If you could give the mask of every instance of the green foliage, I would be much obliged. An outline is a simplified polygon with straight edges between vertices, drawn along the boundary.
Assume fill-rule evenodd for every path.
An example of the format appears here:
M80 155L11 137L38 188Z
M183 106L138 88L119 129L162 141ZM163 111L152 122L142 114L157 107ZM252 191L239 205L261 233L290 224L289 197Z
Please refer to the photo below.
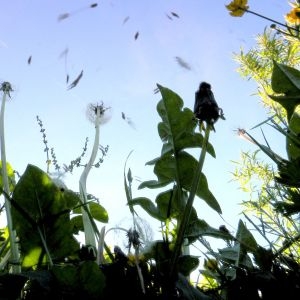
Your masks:
M23 257L23 263L24 267L31 267L45 262L45 256L48 251L52 260L62 260L79 250L79 244L74 238L70 221L70 212L79 202L78 196L74 192L60 188L54 183L48 175L38 168L32 165L28 165L24 173L21 177L14 189L11 202L12 206L12 215L15 228L19 237L21 250Z
M9 184L9 190L12 191L16 183L15 179L15 175L14 171L12 167L9 163L6 163L6 167ZM0 195L2 194L3 188L3 183L2 176L0 176ZM2 162L0 159L0 174L2 174Z
M101 299L103 294L103 290L105 285L105 276L95 262L89 261L85 261L78 266L70 265L66 265L56 266L52 268L52 273L54 277L57 282L57 288L62 291L62 295L68 296L68 297L72 296L76 298L82 297L90 299Z
M190 192L194 175L196 172L197 160L190 154L186 150L190 148L201 148L203 140L203 136L195 131L197 124L190 109L186 108L183 109L183 100L175 93L167 88L158 85L162 95L162 99L157 106L157 110L162 120L158 125L158 132L163 144L160 156L147 163L147 165L154 165L154 172L158 179L146 181L140 184L139 189L148 188L152 189L165 187L170 184L174 184L174 188L158 195L156 199L157 208L150 199L144 197L130 200L132 205L141 205L151 216L160 220L165 220L171 216L166 210L171 199L170 211L173 217L181 213L187 199L184 197L185 191ZM221 213L221 209L217 201L209 189L205 175L202 172L196 195L202 199L212 208L219 213ZM208 144L207 151L215 158L215 153L211 144Z

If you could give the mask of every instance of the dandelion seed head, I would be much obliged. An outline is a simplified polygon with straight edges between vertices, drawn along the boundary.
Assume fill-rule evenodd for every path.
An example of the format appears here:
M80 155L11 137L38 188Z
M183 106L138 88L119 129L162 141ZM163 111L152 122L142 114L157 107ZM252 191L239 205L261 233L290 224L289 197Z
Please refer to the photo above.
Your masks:
M103 124L104 124L108 122L110 120L111 116L111 108L109 107L104 106L104 104L102 101L101 104L91 104L93 103L88 104L87 110L86 111L86 115L89 121L90 121L93 123L95 123L97 118L97 114L99 110L99 112L100 122L98 123Z

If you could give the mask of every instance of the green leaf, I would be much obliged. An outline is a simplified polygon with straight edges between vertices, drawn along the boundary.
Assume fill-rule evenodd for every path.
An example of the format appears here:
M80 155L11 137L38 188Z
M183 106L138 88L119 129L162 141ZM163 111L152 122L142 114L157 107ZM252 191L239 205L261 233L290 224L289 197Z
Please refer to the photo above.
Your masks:
M201 134L195 132L198 123L194 120L194 114L190 109L186 108L183 109L183 100L175 93L169 89L161 86L162 85L157 85L162 95L162 100L157 105L157 110L162 120L158 125L158 132L160 137L164 144L162 151L162 155L169 153L174 154L186 148L197 148L201 147L203 138ZM211 143L207 147L207 152L215 158L215 153Z
M286 140L287 144L287 150L288 158L291 160L295 160L299 158L300 156L300 137L299 139L300 133L300 105L297 105L294 109L294 111L289 121L289 129Z
M78 215L70 219L71 228L73 229L72 232L74 234L78 234L80 230L81 231L83 232L84 230L82 215Z
M191 222L185 234L189 239L194 240L202 236L210 236L216 238L218 238L224 240L233 240L234 238L231 234L212 227L204 220L200 219L198 219L193 222Z
M77 296L81 295L85 295L86 299L101 299L103 291L105 284L105 277L99 267L95 262L91 261L85 261L78 266L72 265L55 265L51 270L55 278L58 283L60 290L65 291L69 294Z
M13 190L16 184L15 178L15 174L13 169L11 165L7 162L6 165L6 169L8 178L9 188L10 191L14 191ZM0 196L4 187L3 188L2 171L2 162L0 159L0 192Z
M157 208L151 200L145 197L138 197L129 201L130 205L134 206L135 205L139 205L152 217L160 221L163 221L164 219L161 212Z
M90 202L92 203L89 203L90 212L93 218L96 220L100 222L107 223L108 221L108 214L106 210L103 206L98 203L94 202Z
M181 185L186 190L190 191L191 189L193 178L196 171L198 162L194 157L186 152L181 151L183 152L179 153L177 162L179 169L179 173ZM218 202L214 196L209 189L207 180L205 174L201 173L200 181L197 190L196 195L206 202L209 206L217 212L221 214L222 212L221 208Z
M58 282L61 289L63 290L67 289L71 290L75 290L78 288L79 282L79 278L78 269L76 266L72 265L55 265L51 270L55 278Z
M274 92L280 94L284 94L284 96L270 96L270 98L279 103L286 109L289 120L294 111L295 106L300 103L300 71L294 68L278 63L274 61L273 64L273 69L271 81L271 85Z
M189 276L192 271L196 269L199 264L199 258L195 256L187 255L182 255L184 256L180 256L178 262L178 268L179 272L183 274L185 276Z
M84 294L88 297L86 298L95 299L101 299L102 297L103 290L105 286L105 277L99 267L95 262L91 261L85 261L84 263L80 265L79 270L80 286L85 292Z
M147 188L155 188L162 187L175 182L179 180L181 187L189 191L191 190L192 183L194 174L195 174L197 166L197 160L191 155L184 151L180 151L176 157L169 154L164 155L158 159L155 164L154 171L158 179L157 181L147 181L142 183L139 188L149 187ZM202 173L199 184L197 190L196 195L202 199L212 208L219 213L222 213L220 206L208 187L206 176Z
M234 247L229 247L221 249L219 249L219 253L220 253L222 259L230 262L237 266L245 266L248 268L252 268L253 266L252 262L249 256L244 252L240 243L238 243L233 246Z
M243 221L241 220L240 219L238 226L238 228L236 236L237 241L241 244L242 247L248 251L252 252L252 253L256 251L258 247L258 245L252 234L246 227Z
M20 246L23 259L28 267L28 260L33 265L41 263L45 254L45 246L42 242L42 237L46 242L46 246L52 258L59 260L63 260L68 256L79 250L79 244L73 235L73 228L70 219L70 211L79 201L78 195L70 190L62 189L56 185L48 175L36 166L28 165L25 171L15 187L12 197L12 213L13 223L20 241ZM37 256L39 249L43 249L40 252L40 257Z
M271 80L272 80L271 84L272 88L275 93L282 93L286 94L291 95L299 94L300 88L300 71L292 67L273 61L273 69L272 76Z

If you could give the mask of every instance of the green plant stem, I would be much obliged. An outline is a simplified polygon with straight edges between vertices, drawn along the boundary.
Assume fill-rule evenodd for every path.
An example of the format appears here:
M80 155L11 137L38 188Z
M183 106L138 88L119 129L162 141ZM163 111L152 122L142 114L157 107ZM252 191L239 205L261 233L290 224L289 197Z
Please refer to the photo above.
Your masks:
M278 25L285 27L290 30L294 30L299 32L300 31L296 28L292 28L294 27L288 26L288 25L277 21L262 15L253 11L246 9L240 7L240 9L244 10L244 11L259 17L272 22Z
M90 219L91 217L87 210L89 209L87 201L87 196L86 183L88 175L93 165L96 158L99 147L100 125L100 108L97 107L95 122L95 135L93 148L91 156L87 164L84 169L79 181L80 198L85 207L82 207L82 213L84 229L85 237L85 243L87 246L91 246L97 249L94 230L93 225Z
M177 268L177 265L181 250L184 240L184 235L190 218L191 210L192 212L193 203L198 187L201 178L202 170L205 158L211 127L208 124L205 131L205 136L203 142L202 149L200 155L199 160L193 180L190 192L183 214L180 224L174 249L171 260L170 271L170 278L172 279L174 275Z
M11 208L9 200L7 196L10 194L8 178L6 164L7 166L6 157L5 147L4 126L4 115L6 99L8 92L3 90L3 95L1 108L0 121L0 127L1 149L2 173L2 178L5 201L5 205L7 221L7 227L8 225L10 243L11 253L12 263L13 261L12 270L13 273L21 273L21 267L19 264L20 254L19 256L19 251L16 240L16 233L14 229L13 230L13 225L11 213Z

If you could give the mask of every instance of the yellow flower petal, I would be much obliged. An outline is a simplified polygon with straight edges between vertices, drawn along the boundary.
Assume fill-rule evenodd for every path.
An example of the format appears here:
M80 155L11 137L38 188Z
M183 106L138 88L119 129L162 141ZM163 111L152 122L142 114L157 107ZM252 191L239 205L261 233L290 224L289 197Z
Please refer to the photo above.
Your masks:
M287 15L286 13L285 17L286 21L291 24L295 25L299 25L300 23L300 8L298 7L293 8Z
M249 7L247 4L247 0L233 0L232 2L227 5L226 4L226 8L230 11L230 15L234 16L241 17Z

